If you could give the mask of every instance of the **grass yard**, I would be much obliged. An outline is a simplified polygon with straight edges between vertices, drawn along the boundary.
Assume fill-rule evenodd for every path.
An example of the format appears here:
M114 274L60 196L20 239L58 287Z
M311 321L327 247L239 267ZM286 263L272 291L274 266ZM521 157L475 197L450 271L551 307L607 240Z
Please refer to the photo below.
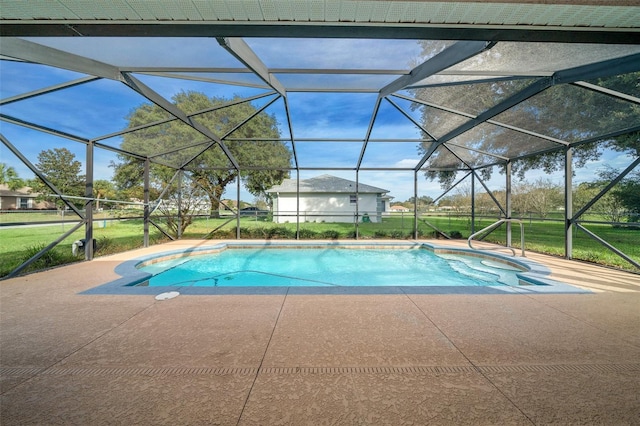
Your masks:
M564 222L532 220L525 222L524 230L525 234L525 249L537 252L560 256L564 255ZM582 231L574 227L573 234L573 258L638 272L637 269ZM616 228L609 225L601 224L583 224L583 226L626 254L637 262L640 262L640 229ZM471 221L467 218L428 217L428 221L441 229L450 231L459 230L466 239L471 233ZM506 240L506 228L504 224L490 235L484 241L504 244ZM514 247L520 247L520 228L518 224L513 224L512 243ZM494 220L483 219L476 221L475 231L478 231L494 222Z
M35 211L3 211L0 215L0 223L4 224L27 223L40 223L64 221L73 221L78 219L78 217L74 212L70 211L61 212L57 210L37 210ZM94 214L94 219L106 219L114 217L115 211L96 211ZM136 214L140 215L139 209Z
M61 224L42 226L33 226L17 228L0 228L0 277L7 274L73 227L74 223ZM105 255L143 247L143 231L142 220L132 220L109 221L105 222L99 221L94 222L94 237L98 243L98 249L96 256ZM37 270L84 259L83 255L74 257L71 250L72 242L84 238L84 227L79 228L48 253L28 268L25 272ZM151 226L150 231L150 242L154 244L167 240L160 232Z
M13 228L0 228L0 276L5 276L44 247L72 228L73 222L53 225ZM141 219L124 219L120 220L94 220L94 235L98 243L97 257L133 249L143 246L143 225ZM525 223L525 245L527 250L562 256L564 252L563 222L532 220ZM632 266L581 231L576 229L574 233L574 258L638 272ZM383 218L383 223L359 223L358 234L360 239L412 239L414 226L411 216ZM274 239L295 239L297 223L276 224L265 218L249 217L241 217L240 226L241 238ZM609 225L592 224L584 226L640 263L640 231L624 228L614 228ZM420 237L425 238L437 237L432 228L425 223L424 219L446 233L467 238L471 233L471 218L451 216L426 216L420 219L418 227ZM300 239L354 239L356 232L354 223L321 223L300 223ZM81 260L82 256L74 257L71 253L71 246L74 241L84 238L84 228L81 227L28 269L36 270ZM197 218L184 234L183 238L202 238L229 219ZM211 238L236 238L236 220L232 220L213 234ZM484 240L504 244L506 237L504 224ZM150 225L150 240L153 245L168 239L154 227ZM520 227L514 223L512 241L514 247L520 247ZM476 223L476 231L493 223L495 219L478 219Z

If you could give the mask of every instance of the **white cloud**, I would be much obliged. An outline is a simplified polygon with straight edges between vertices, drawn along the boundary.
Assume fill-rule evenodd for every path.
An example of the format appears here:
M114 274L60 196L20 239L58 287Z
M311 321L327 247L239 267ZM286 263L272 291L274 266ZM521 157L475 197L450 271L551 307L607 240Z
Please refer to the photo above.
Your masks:
M47 38L25 38L31 41L109 64L127 67L145 66L162 67L184 67L186 63L191 67L244 67L241 63L230 54L213 38L160 38L154 37L146 38L92 37L88 38L76 37L51 37Z
M417 160L415 159L403 159L401 160L396 162L393 166L393 167L402 168L412 168L416 166L417 164Z
M249 45L268 66L274 68L284 68L288 67L299 68L358 68L405 69L409 68L411 59L419 56L421 51L419 44L414 40L385 40L363 39L288 39L284 38L268 39L254 39L248 38L244 39Z

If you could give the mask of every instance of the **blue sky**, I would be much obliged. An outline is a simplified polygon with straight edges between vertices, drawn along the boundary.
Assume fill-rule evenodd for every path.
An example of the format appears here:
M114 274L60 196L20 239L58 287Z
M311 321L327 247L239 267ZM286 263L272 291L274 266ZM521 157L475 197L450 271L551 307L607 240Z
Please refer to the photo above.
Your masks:
M126 128L126 115L146 100L121 83L107 80L99 80L76 87L3 106L2 113L87 138L93 138ZM269 67L410 69L420 55L421 49L417 42L405 40L371 42L367 40L289 40L245 39ZM188 60L191 65L205 67L238 67L242 66L212 39L197 39L185 44L183 39L140 39L133 42L120 39L98 39L94 46L79 38L60 40L50 40L45 43L105 62L127 67L132 67L151 64L157 66L181 66ZM323 138L364 139L373 111L376 93L311 93L291 92L288 96L295 138ZM5 98L82 77L79 73L43 66L4 61L0 65L0 97ZM362 144L349 142L332 143L300 142L295 145L301 167L355 167ZM0 121L0 131L35 164L39 151L61 146L69 148L83 164L85 153L84 145ZM257 88L138 75L139 79L167 99L179 92L193 90L220 97L251 96L266 90ZM413 167L421 159L415 142L383 143L370 142L363 160L363 167ZM420 138L419 129L384 100L370 137L375 138ZM413 171L360 171L360 182L388 189L395 200L402 201L413 196ZM290 86L298 85L320 87L356 82L362 87L381 87L399 76L390 74L371 76L337 75L328 77L330 82L311 74L302 80L283 74L277 77ZM575 182L592 180L596 169L606 164L620 168L626 167L632 159L608 151L600 160L576 171ZM98 149L95 154L95 179L109 179L113 173L108 163L117 159L111 152ZM22 177L31 178L31 172L1 144L0 161L15 167ZM278 119L283 137L289 135L283 103L280 99L266 110ZM419 195L438 196L441 191L439 184L419 178ZM301 171L301 179L329 173L355 181L355 171ZM544 177L560 184L563 180L561 172L549 177L541 171L527 174L527 181ZM504 187L504 177L496 172L488 185L497 190ZM104 142L118 147L120 140L115 138ZM253 76L245 74L244 81L258 82ZM243 192L242 198L251 202L253 196ZM260 100L254 105L261 106L267 100ZM407 103L396 101L405 108Z

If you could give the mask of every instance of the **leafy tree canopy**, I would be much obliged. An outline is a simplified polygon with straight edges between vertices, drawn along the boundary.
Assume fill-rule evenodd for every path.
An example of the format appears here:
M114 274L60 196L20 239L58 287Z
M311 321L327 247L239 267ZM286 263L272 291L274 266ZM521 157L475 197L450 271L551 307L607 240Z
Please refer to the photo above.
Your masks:
M620 222L623 215L627 215L629 221L640 221L640 171L634 171L627 175L596 203L596 207L606 211L611 221ZM620 170L607 166L597 172L598 178L597 180L588 184L592 188L599 190L605 187L620 174Z
M290 168L291 153L285 144L279 141L280 134L275 117L261 112L239 127L235 128L258 111L249 102L240 102L240 98L227 99L207 96L197 92L180 92L172 98L173 104L189 115L205 110L210 112L194 115L192 119L210 130L219 137L224 139L224 143L233 157L240 166L240 178L249 192L256 196L264 195L266 190L289 176L288 170L276 170ZM152 196L157 196L171 179L177 166L190 172L191 179L203 188L209 197L212 211L218 211L219 200L227 185L236 180L237 172L220 146L178 120L174 120L125 135L122 144L122 149L152 157L156 163L151 168ZM121 155L119 163L112 165L115 169L114 179L118 187L132 197L142 198L143 162ZM168 114L158 106L145 104L137 108L127 117L131 128L168 118ZM242 141L243 138L266 138L266 141ZM251 170L260 167L270 168L271 170Z
M14 167L8 165L4 163L0 163L0 184L6 184L10 190L14 191L23 187L25 184L24 180L19 177L17 172Z
M493 120L568 142L576 142L632 127L640 124L640 106L605 94L579 87L565 84L552 87L498 115ZM452 147L450 151L444 147L437 148L425 165L429 170L425 172L427 179L438 179L444 188L454 183L456 169L465 168L465 163L472 166L495 163L498 159L484 153L490 153L511 158L527 154L532 151L558 147L554 142L521 133L489 123L484 123L455 138L451 142L474 150ZM534 79L517 79L480 84L422 88L413 91L417 99L473 115L478 115L533 83ZM581 167L588 161L599 159L604 149L609 148L634 155L640 155L640 132L634 132L600 141L596 143L579 145L574 148L573 158L576 166ZM430 133L422 136L438 139L468 120L463 116L429 106L415 104L414 108L421 110L423 127ZM564 152L560 150L532 157L527 157L513 163L513 172L522 179L526 171L533 169L542 169L549 173L563 168ZM628 74L598 79L590 83L637 97L640 93L640 71ZM423 42L423 55L428 58L444 47L439 44ZM508 55L489 50L485 55L496 61L506 61ZM423 142L418 147L419 153L423 155L431 148L432 142ZM482 169L484 179L490 177L492 169ZM474 61L482 61L477 56L465 66L474 68ZM523 52L512 52L516 58L522 56ZM505 58L490 57L500 54Z
M96 199L96 209L100 209L100 199L106 199L114 198L117 196L117 192L115 186L111 181L101 179L93 181L93 187L94 195Z
M419 196L417 200L418 205L423 205L425 206L433 204L433 200L434 199L429 196ZM412 205L412 207L415 202L415 197L409 197L405 203L408 203Z
M74 196L84 196L85 188L85 177L81 172L82 164L78 161L73 153L65 148L56 148L42 151L38 155L38 161L35 165L48 181L52 183L63 195ZM39 179L37 178L29 182L33 192L47 194L53 191ZM58 198L55 203L60 207L64 204ZM70 200L73 204L82 205L82 202ZM43 199L53 199L50 197L42 196Z

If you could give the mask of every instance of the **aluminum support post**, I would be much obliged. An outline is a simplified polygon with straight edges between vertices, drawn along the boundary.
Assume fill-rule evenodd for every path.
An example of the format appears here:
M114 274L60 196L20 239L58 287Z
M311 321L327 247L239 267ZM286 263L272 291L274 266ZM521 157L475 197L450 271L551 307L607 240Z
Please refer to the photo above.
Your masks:
M512 211L512 201L511 197L512 193L512 165L511 161L507 161L506 166L506 200L505 207L506 219L511 219ZM511 248L512 242L512 229L511 222L507 220L506 227L507 225L506 238L506 246Z
M572 179L573 175L572 158L572 148L568 146L565 150L565 210L564 214L565 222L565 257L568 259L572 259L573 238L573 222Z
M144 196L143 194L144 210L143 234L144 236L143 243L144 247L149 247L149 230L150 208L149 204L150 200L150 159L147 157L144 162L143 182L144 188L143 186Z
M178 198L177 205L178 203L177 222L177 240L181 239L182 233L182 194L183 174L183 170L178 170L178 180L177 184L178 186Z
M300 174L298 170L296 172L296 239L299 239L300 233L300 201L299 197L300 189Z
M414 171L414 239L418 239L418 208L417 210L418 202L418 171Z
M85 222L85 242L84 246L85 252L85 260L92 260L94 256L93 243L93 220L94 192L93 188L94 168L94 147L92 142L89 142L86 146L85 182L85 195L86 199L85 204L85 214L84 218Z
M355 215L355 239L358 240L359 238L359 195L358 191L359 183L359 172L360 171L356 170L356 183L355 194L356 198Z
M240 208L241 196L240 191L241 193L240 171L238 168L236 171L237 172L236 181L236 190L237 192L236 196L237 200L236 209L237 213L236 224L237 224L236 229L236 239L241 239L240 222Z
M471 172L471 234L475 234L475 174Z

